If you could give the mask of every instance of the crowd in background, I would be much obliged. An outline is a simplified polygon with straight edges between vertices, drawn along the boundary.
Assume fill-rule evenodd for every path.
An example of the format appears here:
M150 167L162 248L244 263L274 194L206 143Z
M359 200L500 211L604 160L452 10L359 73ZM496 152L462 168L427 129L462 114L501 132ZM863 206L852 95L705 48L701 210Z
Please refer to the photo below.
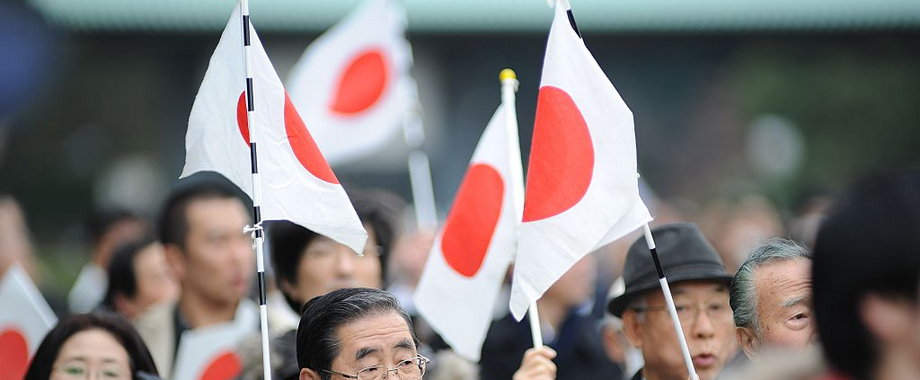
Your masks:
M767 199L754 193L734 199L719 199L699 207L646 199L656 218L653 230L697 372L702 378L905 379L920 377L920 307L917 293L920 286L920 172L910 171L865 180L836 199L823 195L804 200L794 214L775 209ZM539 300L543 337L550 349L532 349L528 321L518 322L507 313L506 300L498 303L479 363L467 361L454 353L413 309L411 298L436 232L411 225L405 202L388 192L348 189L349 196L370 237L361 257L334 241L290 222L265 222L267 228L269 323L273 378L301 379L298 327L304 303L335 290L354 287L389 289L409 315L419 342L416 353L432 359L424 376L436 379L680 379L687 374L647 250L638 233L625 237L580 260ZM229 321L250 332L237 349L244 379L261 378L262 367L255 285L255 257L250 236L241 232L252 220L248 209L231 184L193 178L176 185L153 220L128 210L101 210L89 219L86 262L66 299L46 294L61 321L44 339L25 378L87 378L91 372L108 379L171 378L183 332ZM24 213L11 196L0 197L0 274L15 262L23 266L35 282L41 285ZM102 359L84 359L89 351Z

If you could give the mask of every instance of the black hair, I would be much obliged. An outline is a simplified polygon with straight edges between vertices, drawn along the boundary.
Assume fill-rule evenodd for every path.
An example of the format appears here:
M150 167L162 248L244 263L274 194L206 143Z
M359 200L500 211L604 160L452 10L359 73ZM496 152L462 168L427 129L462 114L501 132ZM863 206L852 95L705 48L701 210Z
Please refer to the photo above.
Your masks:
M132 379L138 379L138 372L144 372L154 375L158 375L152 356L140 336L129 322L117 314L104 311L96 311L86 314L74 314L63 319L51 330L47 334L39 346L24 377L24 380L46 380L50 378L52 367L66 341L79 332L95 329L102 329L110 334L127 350Z
M143 222L144 220L141 216L127 209L121 208L111 208L94 211L86 223L86 230L92 245L97 245L103 238L113 228L120 223L128 221L132 221Z
M400 306L393 295L383 290L368 288L346 288L330 292L325 295L315 297L305 304L297 331L296 344L297 363L299 368L308 368L316 371L323 380L328 380L330 376L323 370L328 370L335 357L339 354L340 342L337 336L337 328L363 318L393 312L399 314L405 321L416 347L419 345L410 317Z
M235 188L225 181L213 180L198 180L185 183L174 188L164 203L157 224L157 231L160 242L164 244L173 244L184 248L188 230L187 209L190 203L198 200L215 199L225 199L229 198L240 199Z
M826 357L832 366L854 379L868 379L878 363L877 344L860 317L859 306L865 295L872 294L902 298L916 304L920 271L920 187L920 171L913 170L890 174L876 175L858 183L833 205L826 220L820 228L816 239L813 269L813 289L817 329Z
M304 253L313 241L320 235L313 231L288 221L269 221L267 225L268 243L270 247L272 269L275 274L279 289L284 289L280 283L298 284L297 271ZM386 280L388 255L392 249L399 231L397 211L386 199L382 199L379 194L374 194L353 189L348 189L348 195L362 224L370 226L373 230L379 248L381 268L381 280ZM286 292L281 291L292 310L300 310L303 305L290 297Z
M123 244L116 248L109 263L107 270L108 280L108 286L101 305L111 310L116 311L114 300L116 296L120 294L129 298L133 298L137 293L137 276L134 265L137 255L145 248L156 242L155 238L151 235L145 235L141 237Z

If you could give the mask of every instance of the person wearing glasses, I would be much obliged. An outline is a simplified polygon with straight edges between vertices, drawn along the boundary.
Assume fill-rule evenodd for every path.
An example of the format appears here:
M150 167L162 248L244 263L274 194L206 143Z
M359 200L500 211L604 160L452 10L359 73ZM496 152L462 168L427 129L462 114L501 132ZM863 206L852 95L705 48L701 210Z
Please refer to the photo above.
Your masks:
M429 360L418 353L419 342L413 329L410 317L399 305L394 296L383 290L368 288L344 288L311 299L304 307L297 331L296 344L297 363L300 368L299 380L329 380L333 379L372 380L396 379L403 380L415 380L424 377Z
M287 221L272 221L267 224L267 241L270 247L271 262L277 286L285 302L275 302L268 307L269 326L271 330L272 369L274 378L285 380L296 379L300 371L294 359L296 331L300 311L304 304L311 299L337 289L353 287L383 288L388 255L399 232L398 211L381 194L349 188L348 194L357 214L368 234L368 238L361 257L346 246L313 231ZM263 375L260 334L254 334L242 342L238 348L244 369L241 380L261 379Z
M140 380L159 379L153 358L141 338L129 322L115 313L104 311L97 311L87 314L74 314L63 319L51 330L47 334L39 346L24 377L25 380L78 380L91 379L114 380Z
M732 278L726 271L720 257L695 225L687 223L665 225L652 230L663 270L669 281L679 320L688 344L695 370L702 380L713 380L737 351L733 315L729 302L728 285ZM628 250L624 268L625 292L608 303L608 311L622 320L628 340L642 352L645 366L634 375L633 380L685 380L689 378L676 334L660 288L657 272L644 238L639 238Z

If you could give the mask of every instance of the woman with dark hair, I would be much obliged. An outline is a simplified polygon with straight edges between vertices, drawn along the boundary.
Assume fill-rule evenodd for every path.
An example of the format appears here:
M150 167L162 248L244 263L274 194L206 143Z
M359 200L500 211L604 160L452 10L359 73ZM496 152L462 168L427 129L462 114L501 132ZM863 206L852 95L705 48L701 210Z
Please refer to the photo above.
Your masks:
M93 378L111 380L157 379L158 374L152 358L145 344L129 322L114 313L99 311L91 313L71 315L61 320L44 338L31 362L24 380L52 380L85 379Z

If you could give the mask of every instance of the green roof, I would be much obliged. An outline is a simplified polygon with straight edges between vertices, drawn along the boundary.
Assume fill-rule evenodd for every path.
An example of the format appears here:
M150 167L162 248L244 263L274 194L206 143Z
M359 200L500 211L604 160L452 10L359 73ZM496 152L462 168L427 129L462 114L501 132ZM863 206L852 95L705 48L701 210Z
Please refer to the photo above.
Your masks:
M570 0L581 30L604 32L717 31L805 30L857 30L917 29L920 25L920 1L916 0ZM85 31L219 31L225 24L234 4L235 0L27 0L53 24L69 29ZM421 32L474 33L487 32L543 32L548 29L552 13L545 0L405 0L410 31ZM357 4L357 0L250 0L252 22L262 31L315 32L324 30L340 19Z

